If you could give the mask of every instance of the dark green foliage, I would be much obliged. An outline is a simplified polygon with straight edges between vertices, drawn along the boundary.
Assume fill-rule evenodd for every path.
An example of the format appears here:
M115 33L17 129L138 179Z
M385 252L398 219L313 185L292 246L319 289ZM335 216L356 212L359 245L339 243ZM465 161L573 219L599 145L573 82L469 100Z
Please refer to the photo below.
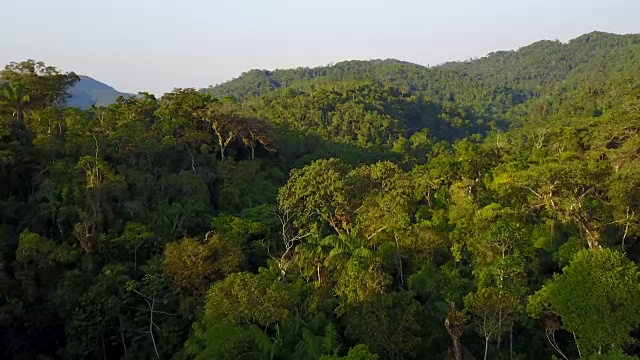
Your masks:
M146 93L85 110L64 105L78 77L34 61L10 64L1 74L0 91L0 357L10 359L276 359L314 360L439 359L627 359L638 355L640 231L640 37L592 32L565 44L545 40L515 51L494 53L480 59L428 68L395 60L353 61L312 69L251 71L232 81L203 91L179 88L159 99Z

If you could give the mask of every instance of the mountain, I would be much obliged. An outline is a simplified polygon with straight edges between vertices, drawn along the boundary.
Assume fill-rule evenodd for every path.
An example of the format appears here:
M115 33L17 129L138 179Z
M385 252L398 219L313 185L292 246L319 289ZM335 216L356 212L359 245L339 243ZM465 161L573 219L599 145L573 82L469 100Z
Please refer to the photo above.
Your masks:
M371 79L387 79L396 80L409 75L423 74L429 68L421 65L395 59L351 60L314 68L302 67L291 69L277 69L272 71L256 69L252 69L229 81L200 90L219 98L230 96L240 100L265 94L271 91L289 87L298 82L321 78L332 81L341 81ZM384 71L383 75L380 70Z
M553 87L565 81L579 81L596 76L606 77L614 73L627 72L639 63L640 51L640 34L621 35L595 31L564 43L558 41L542 40L516 50L493 52L482 58L466 61L444 63L438 66L428 67L394 59L361 61L347 61L315 68L302 67L291 69L273 71L253 69L232 80L201 90L218 98L231 96L239 100L263 95L272 91L320 78L327 81L338 82L357 80L368 80L407 88L413 91L428 90L432 93L448 92L449 83L456 82L470 86L464 93L474 92L474 89L490 87L507 89L518 97L528 98L538 95L542 87Z
M106 84L96 80L88 76L82 75L80 77L80 81L73 86L70 91L72 96L68 101L68 105L84 109L91 107L92 105L101 106L105 106L114 103L118 97L122 96L127 98L133 95L117 91L112 87Z
M445 140L451 142L474 134L485 135L491 131L505 131L516 127L535 126L537 122L558 119L597 117L616 107L624 97L640 87L640 34L620 35L593 31L567 42L542 40L516 50L494 52L482 58L459 62L451 62L431 67L395 60L346 61L323 67L280 70L251 70L230 81L200 91L217 98L234 97L253 115L298 132L317 134L330 141L368 146L372 144L402 145L402 138L409 139L416 133L415 142L430 136L431 141Z

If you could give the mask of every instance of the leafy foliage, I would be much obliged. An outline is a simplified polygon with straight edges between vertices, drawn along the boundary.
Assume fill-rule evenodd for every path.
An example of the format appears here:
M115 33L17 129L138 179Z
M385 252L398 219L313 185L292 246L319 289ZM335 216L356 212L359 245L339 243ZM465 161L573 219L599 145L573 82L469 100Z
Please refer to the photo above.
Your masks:
M65 104L78 77L39 62L10 63L1 73L0 96L0 357L11 359L465 359L542 359L546 358L625 359L638 355L640 277L640 165L640 37L591 32L567 43L545 41L478 59L429 68L395 60L351 61L320 68L249 72L232 81L205 90L177 89L159 98L145 93L82 110Z

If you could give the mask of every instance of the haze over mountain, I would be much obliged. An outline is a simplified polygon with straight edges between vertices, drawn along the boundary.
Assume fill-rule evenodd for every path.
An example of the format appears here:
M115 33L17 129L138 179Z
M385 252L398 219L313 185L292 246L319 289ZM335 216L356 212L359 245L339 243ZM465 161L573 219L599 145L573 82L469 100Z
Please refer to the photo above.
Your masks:
M132 94L120 92L108 85L85 75L80 75L80 79L70 90L71 98L67 101L68 105L83 109L87 109L93 105L98 106L106 106L115 102L118 97L122 96L126 98L130 97Z

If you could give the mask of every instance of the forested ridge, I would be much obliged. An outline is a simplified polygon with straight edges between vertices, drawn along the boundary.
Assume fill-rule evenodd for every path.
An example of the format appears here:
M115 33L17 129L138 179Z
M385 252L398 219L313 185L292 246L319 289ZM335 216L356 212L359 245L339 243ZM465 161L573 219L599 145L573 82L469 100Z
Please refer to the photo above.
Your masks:
M0 73L0 353L2 359L459 359L634 359L640 351L640 36L593 32L565 43L544 40L514 51L495 52L483 58L428 67L395 60L349 61L325 67L270 71L252 70L233 80L207 89L177 89L158 98L147 93L84 110L69 106L70 90L80 77L34 60L11 63Z

